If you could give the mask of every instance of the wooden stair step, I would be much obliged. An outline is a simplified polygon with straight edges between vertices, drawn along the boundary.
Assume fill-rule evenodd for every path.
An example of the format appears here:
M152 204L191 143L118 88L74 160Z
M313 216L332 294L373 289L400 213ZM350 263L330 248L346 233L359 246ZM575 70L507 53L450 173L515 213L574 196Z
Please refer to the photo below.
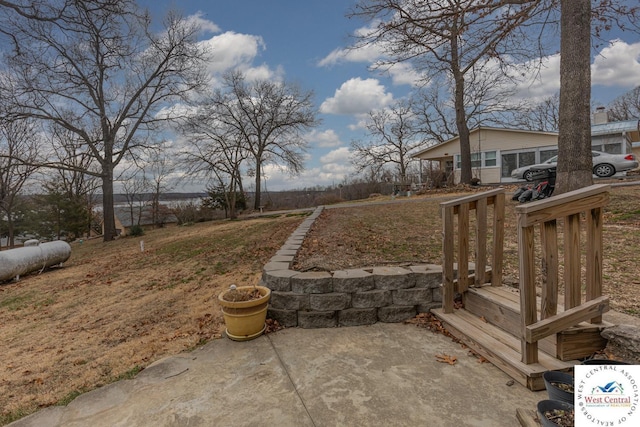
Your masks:
M501 329L484 321L479 317L463 309L456 310L452 313L444 313L442 309L435 309L431 311L440 319L447 330L458 339L484 357L504 372L526 387L532 390L544 390L544 384L542 374L548 370L569 371L574 365L580 363L576 360L568 361L561 361L542 352L539 355L539 363L525 364L521 362L521 344L518 339Z
M494 301L497 303L518 313L520 312L520 297L519 292L514 289L503 286L492 286L486 285L486 286L470 288L468 292L476 293ZM589 329L601 329L604 327L612 326L612 324L605 321L599 324L591 324L587 322L583 322L571 328L576 330ZM559 302L557 306L558 312L564 311L564 305ZM537 307L540 307L541 303L540 297L537 297ZM540 318L540 313L538 309L538 318Z
M487 321L517 337L521 334L521 323L519 307L519 293L510 288L502 287L483 286L479 288L470 288L465 295L465 308L475 315L484 317ZM587 322L582 322L559 333L547 337L539 341L539 350L562 360L569 360L587 357L595 352L603 349L606 345L606 340L600 336L600 332L606 327L612 325L606 322L595 324L591 324ZM564 311L564 306L558 304L558 312ZM536 306L540 307L540 298Z

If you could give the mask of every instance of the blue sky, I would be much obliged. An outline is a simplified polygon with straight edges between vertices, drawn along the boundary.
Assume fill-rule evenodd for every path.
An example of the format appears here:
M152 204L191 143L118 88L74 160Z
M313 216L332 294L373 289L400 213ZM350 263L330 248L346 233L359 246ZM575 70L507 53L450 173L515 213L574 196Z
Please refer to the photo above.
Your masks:
M351 172L348 148L352 139L365 139L363 121L369 111L386 107L392 102L406 95L411 89L410 83L414 74L410 68L401 67L392 75L384 76L369 70L368 66L380 56L374 48L367 51L344 53L353 40L349 37L366 24L361 21L344 17L354 0L185 0L181 1L159 0L142 0L141 4L151 10L155 19L160 19L172 7L200 21L203 29L202 40L213 48L215 60L209 69L214 76L235 68L243 70L247 75L271 79L281 79L298 84L303 90L313 90L323 123L306 137L310 146L305 173L293 179L275 167L266 167L268 191L338 184ZM640 35L622 32L611 37L612 44L605 44L594 57L592 63L592 101L604 104L640 84ZM537 80L521 88L520 96L542 98L553 94L559 90L559 57L555 56L548 59Z

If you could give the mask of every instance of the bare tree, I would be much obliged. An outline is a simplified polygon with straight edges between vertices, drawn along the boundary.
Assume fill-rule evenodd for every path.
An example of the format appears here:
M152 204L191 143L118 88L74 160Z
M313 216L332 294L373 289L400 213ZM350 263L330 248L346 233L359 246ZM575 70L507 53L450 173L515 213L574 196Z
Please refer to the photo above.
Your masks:
M122 192L125 198L131 226L140 225L142 220L147 197L146 198L146 193L149 188L149 183L146 179L142 170L138 170L133 173L125 176L121 178L122 188Z
M154 225L160 227L165 223L167 210L160 203L161 195L172 190L175 186L171 181L172 176L176 170L176 162L171 159L164 144L157 149L152 150L147 156L145 163L143 167L145 176L148 183L148 187L151 193L151 218Z
M39 167L33 165L37 159L39 142L36 129L33 122L29 120L0 120L0 210L6 219L8 239L7 245L12 248L15 243L13 214L20 195L28 181Z
M424 140L434 143L441 143L455 137L457 133L455 118L455 110L449 101L449 96L443 96L440 85L431 85L430 87L422 89L415 94L413 108L418 124L418 129Z
M58 19L69 1L57 2L49 0L13 0L15 1L0 0L0 9L5 12L7 17L10 17L12 12L22 17L34 20L47 21Z
M614 99L608 106L609 116L610 119L615 121L640 120L640 85L632 90Z
M367 124L368 134L372 138L365 142L359 141L353 141L351 145L352 162L358 172L368 169L375 170L380 170L389 165L393 166L400 180L400 184L406 184L408 163L412 160L409 153L422 144L422 140L418 137L415 114L413 113L411 101L398 101L387 110L375 111L370 112Z
M514 113L513 122L514 127L535 131L552 132L557 132L559 128L559 92L544 99L540 102L521 106L519 110Z
M90 153L86 151L82 140L73 131L54 125L49 127L51 153L47 154L49 159L55 159L56 162L70 166L66 168L49 168L50 180L57 182L57 187L70 199L79 204L83 202L86 208L86 232L89 236L91 232L96 192L100 187L100 182L98 177L100 173L100 167L96 160Z
M466 122L469 129L473 129L480 126L513 126L513 115L523 110L523 102L518 102L511 97L515 92L515 88L510 79L495 69L492 61L486 61L469 71L465 79L464 101ZM434 77L429 86L418 90L413 97L413 107L418 123L418 128L424 139L432 143L440 143L455 137L458 133L456 122L456 112L454 102L447 88L447 81L441 83L442 77Z
M244 162L250 155L244 135L235 124L225 123L225 116L228 112L226 108L221 108L220 100L216 97L222 95L218 92L210 102L206 101L199 107L198 111L186 120L181 127L188 139L187 147L180 153L184 163L187 167L187 175L193 178L200 177L217 182L216 187L224 189L226 203L230 219L237 219L236 204L237 191L243 192L241 168Z
M12 55L5 55L6 63L11 73L4 76L2 96L11 96L11 102L21 107L24 115L53 123L74 133L83 142L83 151L90 154L100 166L99 174L90 169L82 172L98 176L102 183L104 223L104 241L115 238L115 224L113 208L113 192L114 170L124 159L131 158L147 144L150 135L167 116L157 113L161 109L203 87L205 83L203 63L205 56L201 45L196 43L197 26L173 12L166 17L164 31L152 33L149 13L139 11L134 0L90 0L71 2L62 10L60 18L50 21L16 18L7 30L19 41ZM46 166L76 170L77 165L54 161Z
M466 92L469 88L467 82L480 75L490 59L495 63L497 73L506 63L502 61L508 55L509 59L526 58L530 53L530 48L521 43L526 39L519 34L521 23L543 11L544 2L520 0L516 1L441 0L435 1L408 0L360 0L350 15L364 18L377 24L371 31L360 37L359 47L375 44L383 49L389 58L382 61L379 66L389 66L401 62L411 62L419 70L425 73L445 75L450 81L457 133L460 139L461 161L461 181L468 184L471 180L471 154L469 136L468 109Z
M313 92L303 92L296 86L285 83L260 80L251 83L247 82L246 77L241 72L233 72L224 77L225 89L216 92L212 99L218 113L218 120L242 137L243 143L251 154L255 177L255 192L254 209L261 207L261 184L263 168L268 163L279 165L293 174L299 174L304 168L303 158L307 145L302 134L319 124L312 100Z
M0 34L4 35L10 42L13 46L14 50L20 52L20 41L9 28L11 27L11 23L15 18L27 19L35 21L53 21L60 18L68 5L72 0L57 1L53 0L16 0L14 1L0 0Z

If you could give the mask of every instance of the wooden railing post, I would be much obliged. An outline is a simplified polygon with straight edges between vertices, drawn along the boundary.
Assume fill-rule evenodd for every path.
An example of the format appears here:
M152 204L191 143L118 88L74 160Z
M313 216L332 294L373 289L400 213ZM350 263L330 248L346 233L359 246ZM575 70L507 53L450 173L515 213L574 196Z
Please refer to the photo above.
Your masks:
M565 310L578 306L581 302L581 274L580 251L580 213L565 216L564 227L564 284L565 288L564 299L564 304Z
M468 286L472 283L477 286L484 285L489 279L487 275L487 248L488 222L488 205L494 205L494 215L492 227L493 237L491 252L492 258L490 279L493 286L501 285L503 256L504 226L504 188L494 190L441 203L443 226L442 238L443 258L443 313L453 313L454 300L456 292L463 294L468 290ZM475 210L476 225L475 229L476 241L474 255L475 269L472 282L469 272L470 250L470 210ZM457 281L454 276L454 261L457 254ZM457 237L455 228L457 216ZM457 252L455 247L457 242Z
M542 286L541 293L541 301L540 318L543 320L557 314L558 292L558 246L557 223L556 219L542 223L541 226L542 266L542 280L547 286Z
M455 295L454 282L454 242L453 238L454 232L454 214L453 207L442 207L443 231L442 241L443 245L443 287L442 291L443 297L443 309L444 313L453 313L453 308Z
M603 245L602 231L603 225L603 209L598 207L590 210L587 216L587 231L586 236L587 254L586 277L586 301L590 301L599 297L602 295ZM591 323L602 323L602 317L598 316L591 319Z
M537 322L537 309L536 298L535 275L534 226L524 226L518 225L518 232L519 261L520 279L520 303L522 332L521 347L523 363L529 364L538 362L538 350L537 343L529 343L524 339L527 326Z
M492 257L492 273L491 282L492 286L501 286L502 284L503 271L504 235L505 203L505 195L504 192L496 195L494 200L493 221L493 234Z
M486 249L487 241L487 199L483 198L476 202L476 236L475 259L475 276L474 285L479 286L486 283L485 276L487 262L487 253Z
M457 291L460 293L466 292L468 288L469 272L469 234L470 230L469 225L469 207L468 203L463 203L458 206L458 228L457 232L458 242L458 257L457 261L458 272L457 276L458 280L458 284Z

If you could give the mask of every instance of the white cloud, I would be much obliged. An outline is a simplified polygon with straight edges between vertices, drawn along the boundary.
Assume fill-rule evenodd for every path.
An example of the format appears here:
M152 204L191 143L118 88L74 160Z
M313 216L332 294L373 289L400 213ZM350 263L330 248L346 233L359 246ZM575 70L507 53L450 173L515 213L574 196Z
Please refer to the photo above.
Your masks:
M389 68L388 72L392 79L393 84L398 85L408 85L415 86L419 81L424 80L424 76L423 76L417 71L414 68L411 64L405 62L395 64Z
M220 27L213 22L209 20L204 18L204 12L199 11L194 14L187 17L186 20L189 23L194 24L198 26L202 32L207 33L217 33L221 31Z
M621 40L614 40L597 55L591 67L592 80L592 84L606 86L608 87L613 86L633 88L640 83L640 42L629 44Z
M210 49L210 60L208 66L209 71L213 74L219 73L241 66L248 67L258 55L260 51L266 47L262 38L258 36L243 34L232 32L226 32L202 42Z
M342 182L346 177L354 172L349 158L350 154L348 147L341 147L331 151L319 159L319 165L303 171L299 176L292 177L285 171L275 165L267 165L262 169L267 179L267 186L270 191L277 191L291 189L299 189L320 186L324 187L336 184Z
M335 49L327 56L318 62L318 66L324 67L338 64L342 62L356 62L373 63L383 56L383 50L379 44L367 44L362 47L356 48L341 48ZM369 27L362 27L356 30L353 34L357 37L366 37L366 35L372 33L377 25L377 22L372 22Z
M560 85L560 55L556 54L540 59L536 59L522 66L521 69L524 70L520 76L522 83L518 85L517 92L514 98L526 98L533 102L539 102L558 92ZM536 68L538 61L542 64L540 68Z
M352 78L342 84L340 88L336 90L334 96L326 99L320 106L320 112L328 114L343 114L350 115L365 114L374 109L378 109L390 104L393 100L393 94L386 92L385 87L376 79L368 78L370 79Z
M591 66L591 78L593 88L602 87L635 88L640 82L640 42L630 44L618 39L612 41L596 55ZM555 54L542 59L542 68L538 70L531 69L522 76L524 83L520 84L516 98L528 98L536 103L558 92L560 88L560 54ZM533 62L522 67L523 70L535 62Z
M329 129L321 131L315 130L306 135L306 139L313 145L318 148L328 148L335 147L341 145L340 139L336 132L332 129Z
M325 155L320 158L320 162L324 165L328 165L338 163L348 163L350 156L350 152L348 147L341 147L331 151Z
M268 65L262 63L262 65L251 67L239 67L243 72L246 77L249 81L261 80L280 81L284 76L284 69L280 66L276 67L275 69L271 69Z
M346 62L365 63L375 68L375 64L384 59L385 55L381 44L367 44L361 47L341 48L334 49L329 55L319 61L317 65L321 67L327 67ZM389 74L394 85L414 85L420 80L421 76L413 67L410 63L404 62L395 64L389 67L385 66L381 68ZM356 36L364 36L372 32L375 25L371 27L363 27L355 31Z
M229 31L201 42L209 50L208 71L212 78L213 86L218 86L220 75L230 70L241 70L248 81L257 80L282 80L284 73L283 67L279 66L272 68L266 64L254 65L255 60L266 47L262 37L248 34L243 34Z
M328 55L318 62L318 66L323 67L332 66L344 62L353 62L372 63L382 56L382 52L376 45L367 45L367 46L355 49L335 49Z

